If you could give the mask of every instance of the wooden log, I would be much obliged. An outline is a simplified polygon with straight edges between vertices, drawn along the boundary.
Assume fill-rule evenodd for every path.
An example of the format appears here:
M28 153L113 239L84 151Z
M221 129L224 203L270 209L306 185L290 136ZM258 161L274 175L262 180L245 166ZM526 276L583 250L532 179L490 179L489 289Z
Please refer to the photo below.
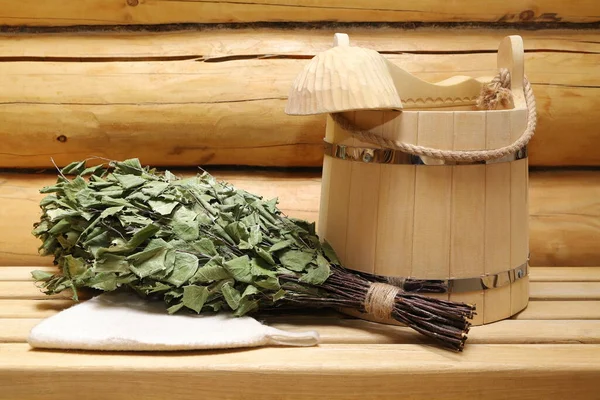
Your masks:
M400 4L384 0L369 1L353 0L342 2L331 0L307 3L299 0L272 0L267 3L255 0L211 1L194 0L182 2L158 0L89 0L84 2L52 0L41 2L33 0L1 0L0 25L52 26L97 25L167 24L174 23L234 23L264 21L279 22L283 21L294 22L336 21L341 22L398 22L415 21L438 22L491 22L532 24L546 22L570 22L583 23L599 21L598 7L594 0L582 0L576 6L557 0L538 0L526 6L519 0L487 3L470 0L456 3L433 0L422 1L414 0L405 1Z
M600 196L600 171L533 171L530 176L530 237L531 265L551 266L556 265L586 266L600 265L600 208L597 201ZM55 183L56 174L31 174L1 173L0 178L0 266L27 265L50 265L52 257L38 257L36 250L40 243L31 234L32 224L39 219L39 202L43 196L38 193L39 188ZM239 187L262 195L268 198L279 197L280 207L287 215L317 222L320 196L320 181L318 172L286 173L251 171L240 172L215 170L215 175L234 184ZM188 170L186 174L194 173Z
M58 57L68 59L91 59L97 61L106 58L117 60L140 59L147 58L157 60L178 57L182 59L200 58L218 61L221 57L246 55L246 57L284 54L308 57L331 47L333 36L339 29L325 26L317 30L306 30L302 29L288 30L261 28L257 29L187 30L156 32L131 32L125 31L94 33L82 31L52 34L30 33L0 33L0 53L2 57L31 58ZM423 28L408 30L389 28L369 28L349 27L345 32L351 35L351 45L370 48L385 53L472 52L495 53L502 38L512 34L520 34L524 39L525 52L551 51L581 53L598 52L600 45L595 39L598 35L597 30L548 29L531 31L511 29L494 29L468 28L445 29ZM118 47L106 45L111 43L118 43Z
M241 30L159 34L0 36L0 119L0 167L48 167L52 156L59 165L93 155L120 159L135 156L152 165L238 164L278 166L320 166L322 162L322 141L325 131L325 117L290 117L283 113L289 88L294 77L314 53L330 47L332 31L303 31ZM532 82L537 99L539 116L538 133L530 147L530 165L600 165L600 153L588 150L600 145L598 104L600 86L597 71L600 55L597 32L561 31L523 32L526 46L526 71ZM420 77L434 81L455 75L490 76L495 73L495 52L501 38L512 31L459 30L455 31L431 30L404 31L392 29L377 30L351 29L352 43L386 52L388 59ZM578 132L576 140L564 132Z
M531 265L562 265L566 262L581 266L588 266L595 265L594 260L598 260L600 237L600 204L598 200L600 196L600 174L595 171L582 172L564 171L540 171L532 174L530 181L530 237Z
M50 265L53 257L40 257L36 252L40 242L30 234L34 224L40 217L39 202L44 196L38 193L39 189L55 182L56 176L52 174L26 174L4 173L0 175L0 265ZM216 170L214 174L217 178L225 180L243 189L254 192L268 198L280 197L279 207L287 215L312 221L318 220L318 206L320 191L319 173L299 173L289 174L273 172L246 171L242 172ZM179 175L188 176L196 172L188 170L184 172L175 172Z

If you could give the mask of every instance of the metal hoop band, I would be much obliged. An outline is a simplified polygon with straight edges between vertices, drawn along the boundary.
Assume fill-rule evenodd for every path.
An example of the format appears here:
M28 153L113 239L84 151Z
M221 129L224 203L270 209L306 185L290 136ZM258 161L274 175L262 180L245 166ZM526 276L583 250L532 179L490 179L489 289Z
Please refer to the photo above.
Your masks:
M385 277L383 280L390 284L403 287L405 281L410 280L416 280L423 281L426 285L427 281L446 288L446 293L459 293L472 292L499 288L515 282L529 275L529 266L527 261L525 263L513 269L493 274L486 274L478 277L466 278L456 278L443 280L421 280L416 277L407 278Z
M423 156L412 155L398 150L360 147L355 147L325 142L324 147L324 154L331 157L344 160L367 163L371 163L403 165L473 165L490 164L508 162L524 159L528 157L527 146L514 153L502 158L484 161L464 162L450 161Z

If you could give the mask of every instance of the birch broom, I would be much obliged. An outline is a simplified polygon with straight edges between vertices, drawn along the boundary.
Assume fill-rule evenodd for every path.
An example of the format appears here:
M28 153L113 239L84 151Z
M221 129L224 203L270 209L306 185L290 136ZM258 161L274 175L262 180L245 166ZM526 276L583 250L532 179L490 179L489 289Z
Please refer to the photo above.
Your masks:
M141 165L137 158L90 167L84 161L72 163L61 170L56 184L42 189L48 195L41 202L42 216L32 233L42 241L39 253L52 256L59 269L55 274L33 270L33 276L47 294L55 294L70 288L76 301L78 289L91 288L103 291L112 291L121 288L132 290L144 297L164 299L168 313L188 311L197 313L227 310L239 316L265 309L292 307L313 308L329 307L350 309L401 322L448 348L458 351L463 349L474 310L473 306L421 296L413 291L436 291L440 286L407 279L401 287L382 283L379 277L355 273L343 268L330 245L320 242L313 224L284 216L278 209L276 200L268 200L216 180L206 171L190 178L180 179L168 171L161 173Z

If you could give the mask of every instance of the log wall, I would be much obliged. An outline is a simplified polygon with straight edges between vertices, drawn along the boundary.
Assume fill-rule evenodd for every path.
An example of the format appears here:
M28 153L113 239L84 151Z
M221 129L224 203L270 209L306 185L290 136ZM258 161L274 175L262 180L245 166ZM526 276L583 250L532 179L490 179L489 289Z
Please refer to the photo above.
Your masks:
M0 25L56 26L93 25L197 23L241 23L261 21L278 22L332 22L401 22L412 21L435 22L472 22L532 24L548 22L557 23L591 23L599 21L598 3L594 0L578 0L576 5L560 0L532 0L525 2L518 0L492 1L465 0L459 1L427 0L373 0L367 2L363 0L268 0L189 0L183 1L161 0L88 0L84 1L68 0L0 0Z
M532 172L530 176L530 238L531 266L587 266L600 265L600 203L600 174L596 171L550 171L546 172ZM56 179L56 174L34 174L0 173L0 266L23 265L50 265L52 257L39 257L35 251L41 242L31 235L32 224L40 219L39 201L44 197L37 191L42 187L52 184ZM243 189L271 198L278 197L282 200L280 207L287 215L312 221L318 221L320 193L320 172L292 173L245 171L212 171L219 179L223 179ZM189 175L195 172L188 170L176 174Z
M291 81L314 54L331 46L333 30L247 30L139 34L94 34L0 35L0 167L38 168L51 166L51 157L60 165L85 157L98 156L119 159L136 156L145 163L155 165L235 164L273 166L320 166L322 162L321 146L325 123L324 116L292 117L283 113ZM600 164L600 152L589 151L600 146L600 113L595 112L600 106L600 41L596 31L550 30L527 32L513 31L420 29L412 31L393 29L349 29L351 43L380 50L392 61L423 79L438 81L454 75L492 76L495 72L497 46L503 36L515 33L523 34L526 47L526 71L533 85L538 104L539 128L530 148L530 165L535 166L587 166Z

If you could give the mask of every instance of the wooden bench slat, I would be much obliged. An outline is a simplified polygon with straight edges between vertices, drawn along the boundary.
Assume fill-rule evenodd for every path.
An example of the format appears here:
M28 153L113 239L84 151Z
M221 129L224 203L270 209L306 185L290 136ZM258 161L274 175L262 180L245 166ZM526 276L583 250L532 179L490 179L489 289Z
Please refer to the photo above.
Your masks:
M57 299L72 299L72 292L69 290L53 295L45 295L33 282L21 281L0 281L0 299L9 300L34 300Z
M73 305L73 301L69 300L58 300L54 299L40 300L26 300L11 299L7 300L0 300L0 318L43 318L51 316Z
M556 344L565 343L600 344L600 320L589 321L585 320L574 321L570 320L546 321L542 320L505 320L490 324L471 328L468 341L469 345L474 344ZM342 319L334 317L323 317L315 316L305 318L302 322L291 318L289 322L285 317L264 319L267 324L280 329L296 332L311 330L319 332L322 344L381 344L424 343L421 337L409 328L396 326L378 324L358 319ZM0 318L0 343L20 343L25 342L31 329L43 319L36 318Z
M331 399L362 398L395 399L407 393L413 398L461 399L475 398L485 392L486 399L524 398L549 398L588 399L597 388L600 368L600 345L471 345L460 355L433 347L413 344L393 345L324 345L313 348L265 348L235 351L183 352L165 354L97 353L33 351L25 344L0 344L0 379L3 383L2 397L7 398L62 399L73 393L86 393L86 398L92 400L109 398L116 400L137 398L152 399L175 398L239 398L268 399L324 398Z
M530 285L530 300L600 300L600 282L532 282Z
M600 319L600 301L530 301L527 308L510 318L512 319L521 320L565 320Z
M600 267L530 267L530 282L600 282Z
M39 270L51 273L54 273L58 271L57 267L53 266L9 266L5 267L0 267L0 281L32 281L31 271L35 270Z
M530 300L600 300L600 282L532 282L530 285ZM32 281L4 281L0 280L0 299L46 299L50 298L55 299L68 299L72 297L71 291L67 291L51 296L45 295ZM81 299L90 298L86 293L80 295Z
M588 300L590 301L529 301L528 308L512 317L512 319L525 320L581 320L600 319L600 301ZM29 300L27 299L0 299L0 318L42 318L50 316L74 304L71 300L59 299Z

